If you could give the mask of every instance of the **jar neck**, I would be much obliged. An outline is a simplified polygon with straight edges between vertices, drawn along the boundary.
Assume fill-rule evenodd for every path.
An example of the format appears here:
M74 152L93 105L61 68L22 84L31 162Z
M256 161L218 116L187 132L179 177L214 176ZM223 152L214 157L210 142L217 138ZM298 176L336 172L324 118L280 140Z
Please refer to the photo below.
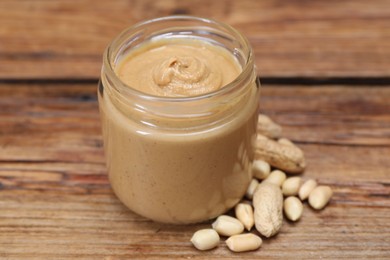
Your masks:
M247 40L238 32L230 26L211 20L188 16L171 16L157 19L135 25L118 36L108 47L104 54L101 80L105 95L116 108L128 118L150 127L169 128L197 128L210 123L218 124L240 112L240 107L245 106L253 92L257 91L256 80L252 51ZM187 97L164 97L151 95L138 91L122 82L116 74L115 69L118 63L127 52L145 42L160 38L188 38L206 41L224 48L234 55L242 68L242 72L232 82L216 91L197 96Z

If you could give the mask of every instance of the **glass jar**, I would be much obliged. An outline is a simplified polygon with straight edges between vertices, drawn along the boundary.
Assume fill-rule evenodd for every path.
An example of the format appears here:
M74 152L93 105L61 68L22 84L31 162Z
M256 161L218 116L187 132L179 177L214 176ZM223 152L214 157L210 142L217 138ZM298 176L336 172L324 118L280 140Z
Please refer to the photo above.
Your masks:
M102 71L98 89L98 96L103 132L104 146L110 182L115 194L128 208L141 215L156 221L168 223L195 223L216 217L234 206L243 196L252 177L251 168L254 154L253 145L256 135L259 93L259 83L256 76L252 50L246 38L230 26L213 20L189 16L170 16L142 22L124 31L109 45L104 54ZM232 82L216 91L197 96L187 97L163 97L146 94L124 84L115 73L115 68L128 51L148 41L162 38L190 38L208 42L223 47L234 55L242 68L240 75Z

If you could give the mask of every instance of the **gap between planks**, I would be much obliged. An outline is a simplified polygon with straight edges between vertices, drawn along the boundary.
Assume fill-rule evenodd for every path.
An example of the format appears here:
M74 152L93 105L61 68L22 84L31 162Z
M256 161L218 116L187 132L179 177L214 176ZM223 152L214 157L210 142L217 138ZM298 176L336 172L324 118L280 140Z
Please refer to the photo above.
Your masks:
M340 86L341 85L352 86L352 85L357 87L362 86L372 85L379 86L390 86L390 77L263 77L259 76L260 82L265 85L270 85L274 86L281 85L294 85L314 87L334 85ZM53 79L49 78L33 79L24 79L11 78L7 79L0 79L0 88L2 84L10 84L14 85L25 84L54 84L52 85L61 84L97 84L99 79L97 78L61 78Z

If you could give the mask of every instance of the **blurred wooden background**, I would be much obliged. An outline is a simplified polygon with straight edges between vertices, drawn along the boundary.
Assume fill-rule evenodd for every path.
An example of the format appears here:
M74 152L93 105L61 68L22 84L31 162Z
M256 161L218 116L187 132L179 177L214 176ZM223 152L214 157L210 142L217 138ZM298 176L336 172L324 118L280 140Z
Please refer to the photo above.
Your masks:
M114 0L110 1L72 0L0 0L0 259L127 259L131 258L154 259L252 259L337 259L341 258L390 259L390 0L318 0L212 1L200 0L188 1ZM299 144L306 153L309 166L303 176L317 178L320 183L331 185L335 191L334 199L324 211L316 212L305 206L303 218L296 225L286 221L278 237L265 241L261 249L255 252L236 254L230 253L223 243L216 249L208 252L197 252L188 241L195 230L209 226L209 223L186 226L174 226L154 223L127 210L114 196L108 183L104 161L96 96L96 84L99 76L103 51L113 37L127 27L141 20L173 14L187 14L214 18L234 26L248 37L254 49L259 75L263 84L261 110L283 125L285 136Z
M39 79L43 78L58 79L96 79L100 70L103 50L119 32L138 21L166 15L179 14L199 15L220 20L234 26L249 38L256 55L256 63L262 77L388 77L390 70L390 36L389 15L390 4L388 0L344 0L311 1L307 0L281 1L271 0L260 1L246 0L234 1L230 0L216 1L201 0L185 1L118 0L97 2L92 0L73 1L65 0L24 0L20 1L8 0L0 0L0 28L1 50L0 78L10 79Z

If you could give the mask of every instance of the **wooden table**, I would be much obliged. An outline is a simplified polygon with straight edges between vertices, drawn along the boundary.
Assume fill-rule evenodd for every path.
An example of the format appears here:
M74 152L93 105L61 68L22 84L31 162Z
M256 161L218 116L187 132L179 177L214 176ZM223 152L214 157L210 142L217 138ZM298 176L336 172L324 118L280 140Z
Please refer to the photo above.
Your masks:
M127 259L131 258L154 259L194 258L199 259L322 259L390 259L390 0L253 1L247 0L227 1L130 1L120 0L110 1L26 0L20 1L0 0L0 259ZM231 253L222 242L217 249L207 252L199 252L192 247L189 240L194 231L210 225L210 223L186 226L166 225L152 222L129 211L117 200L109 186L104 160L96 93L96 85L100 69L103 49L116 34L136 21L171 14L191 14L215 18L235 26L248 37L255 51L256 62L263 85L260 108L283 126L285 136L296 142L305 152L309 166L303 176L315 178L321 183L331 185L335 193L330 205L321 212L313 211L305 204L303 218L297 223L285 222L278 236L264 241L262 248L254 252L238 254Z

